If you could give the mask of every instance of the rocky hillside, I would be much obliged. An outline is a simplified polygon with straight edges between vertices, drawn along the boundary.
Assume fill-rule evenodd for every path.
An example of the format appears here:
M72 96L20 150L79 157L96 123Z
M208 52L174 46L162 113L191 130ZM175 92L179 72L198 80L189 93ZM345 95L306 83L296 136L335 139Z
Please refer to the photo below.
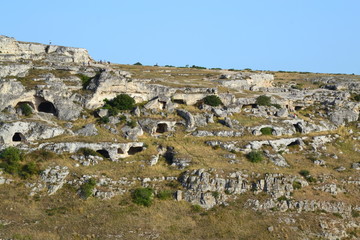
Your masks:
M125 65L94 61L85 49L23 42L0 35L0 170L0 239L360 239L360 190L360 136L359 132L360 76L339 74L321 74L302 72L272 72L268 71L208 69L196 66L188 67Z

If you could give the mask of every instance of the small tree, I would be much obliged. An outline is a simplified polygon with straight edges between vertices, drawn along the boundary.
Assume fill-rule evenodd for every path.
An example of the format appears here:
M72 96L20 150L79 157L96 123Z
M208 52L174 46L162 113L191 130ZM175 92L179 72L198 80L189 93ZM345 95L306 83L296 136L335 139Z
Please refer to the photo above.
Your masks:
M208 105L211 106L215 107L223 104L221 100L218 96L214 95L210 95L203 98L203 102Z
M139 62L136 62L134 65L142 66L143 65Z
M265 95L260 95L262 96L257 97L256 102L257 105L264 106L270 106L271 104L271 98Z

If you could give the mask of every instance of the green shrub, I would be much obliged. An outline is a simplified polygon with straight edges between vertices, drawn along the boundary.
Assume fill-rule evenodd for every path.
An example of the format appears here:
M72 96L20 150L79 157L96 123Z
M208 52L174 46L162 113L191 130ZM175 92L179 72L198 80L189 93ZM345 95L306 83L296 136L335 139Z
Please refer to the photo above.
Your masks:
M307 178L310 174L311 173L307 170L303 170L299 171L299 174L304 177Z
M216 199L218 199L220 197L220 193L216 191L214 191L213 193L212 191L212 196Z
M218 96L214 95L210 95L203 98L203 102L208 105L210 106L214 106L215 107L223 104L221 100Z
M360 216L360 215L359 211L354 210L353 209L351 213L352 217L357 218Z
M110 122L110 120L108 116L105 116L101 118L97 121L102 124L106 124Z
M288 199L284 196L279 197L277 200L280 201L287 201Z
M271 98L267 96L263 95L262 95L256 98L256 104L262 106L270 106L271 104Z
M263 154L259 151L253 151L249 153L246 156L249 161L253 163L257 163L262 161L263 159Z
M162 200L172 199L170 198L172 198L174 193L172 192L174 191L168 190L164 190L160 191L157 195L157 199L158 198Z
M132 65L135 65L141 66L143 65L139 62L137 62Z
M133 98L126 94L121 94L117 96L114 99L110 100L104 99L105 103L104 108L109 109L109 114L110 115L117 115L112 113L110 113L110 111L115 111L115 113L116 113L116 110L130 110L134 108L135 106L135 101Z
M360 102L360 94L357 94L353 96L353 100L359 102Z
M295 190L300 189L301 189L302 186L300 182L296 181L294 181L292 185L293 185L293 187Z
M86 199L91 196L96 185L96 183L95 179L92 178L88 180L88 181L81 185L80 190L80 194L82 198Z
M90 81L94 78L92 77L90 77L83 74L78 74L77 76L79 77L82 83L82 85L83 89L87 89L85 88L89 85ZM99 73L94 77L99 76L100 73Z
M20 172L21 168L20 160L21 161L23 160L23 156L22 152L18 149L14 147L9 147L5 149L0 153L1 164L0 162L0 168L3 168L5 172L9 173L10 174L17 174Z
M281 109L281 105L277 104L271 104L271 106L273 106L278 109Z
M137 126L137 122L134 120L130 120L132 121L127 122L127 126L132 127L130 128L135 128Z
M30 116L33 112L31 107L26 103L22 103L20 106L21 112L22 110L23 115L28 116Z
M149 188L138 188L133 191L132 196L133 202L139 205L147 206L147 207L151 205L153 201L153 189Z
M263 135L272 135L272 133L273 129L270 127L264 127L266 128L261 128L260 131Z

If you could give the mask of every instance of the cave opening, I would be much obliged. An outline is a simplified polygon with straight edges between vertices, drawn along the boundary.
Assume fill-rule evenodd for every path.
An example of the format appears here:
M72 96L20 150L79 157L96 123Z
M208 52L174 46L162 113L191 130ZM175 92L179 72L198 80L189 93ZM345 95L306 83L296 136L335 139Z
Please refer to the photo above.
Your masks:
M100 149L102 150L97 150L96 152L103 156L105 158L111 159L110 158L110 156L108 151L104 149Z
M50 113L56 116L57 114L56 108L55 108L54 104L48 101L44 101L46 102L41 102L38 107L38 111L41 112Z
M128 151L128 155L135 155L135 154L140 152L143 151L143 147L130 147L130 149Z
M157 126L156 133L164 133L168 131L168 127L166 123L159 123Z
M14 142L23 142L25 141L25 137L22 133L18 132L17 132L13 135L12 140Z

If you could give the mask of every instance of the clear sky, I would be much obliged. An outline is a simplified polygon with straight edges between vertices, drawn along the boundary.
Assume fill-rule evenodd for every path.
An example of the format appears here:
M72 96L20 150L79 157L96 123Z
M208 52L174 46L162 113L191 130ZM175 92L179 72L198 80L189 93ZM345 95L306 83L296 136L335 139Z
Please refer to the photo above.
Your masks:
M117 63L132 64L139 61L145 65L173 65L177 66L194 65L209 67L231 68L240 69L248 68L260 70L278 70L360 74L360 0L354 0L200 0L165 1L159 0L65 0L5 0L1 2L0 27L0 34L10 36L22 41L47 43L51 40L52 44L87 48L95 60L106 60Z

